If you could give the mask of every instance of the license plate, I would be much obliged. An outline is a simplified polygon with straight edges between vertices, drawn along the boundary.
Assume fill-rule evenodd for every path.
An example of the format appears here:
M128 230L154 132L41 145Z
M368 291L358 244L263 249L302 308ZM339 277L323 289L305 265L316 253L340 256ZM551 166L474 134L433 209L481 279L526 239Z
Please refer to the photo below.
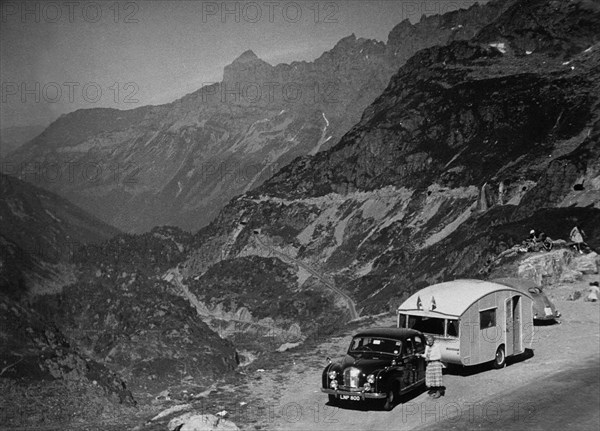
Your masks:
M342 400L356 401L360 401L360 396L354 395L339 395L339 398Z
M545 307L545 312L546 316L550 316L553 315L552 310L550 307Z

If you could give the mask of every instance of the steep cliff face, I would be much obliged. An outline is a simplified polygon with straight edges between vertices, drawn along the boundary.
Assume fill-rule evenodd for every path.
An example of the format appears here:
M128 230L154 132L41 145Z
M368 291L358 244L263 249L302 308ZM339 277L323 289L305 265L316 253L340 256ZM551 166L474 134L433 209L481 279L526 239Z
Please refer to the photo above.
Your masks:
M246 52L225 68L222 82L209 85L170 104L144 107L128 111L105 109L81 110L61 117L35 139L10 155L4 171L57 193L124 231L143 232L154 226L168 224L194 230L206 225L231 198L257 187L296 157L314 154L331 147L358 121L364 109L383 91L393 73L413 54L423 48L453 40L469 38L506 8L505 2L491 2L483 6L477 5L439 17L425 17L415 25L405 21L392 30L387 43L347 36L313 62L297 62L273 66L261 60L251 51Z

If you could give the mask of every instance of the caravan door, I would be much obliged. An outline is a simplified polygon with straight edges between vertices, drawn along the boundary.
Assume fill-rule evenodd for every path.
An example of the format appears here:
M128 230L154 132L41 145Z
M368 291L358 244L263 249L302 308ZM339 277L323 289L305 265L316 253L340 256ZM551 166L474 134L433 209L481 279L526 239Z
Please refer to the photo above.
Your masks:
M513 296L505 301L506 327L506 341L505 348L507 357L514 354L522 353L523 349L521 341L522 340L521 327L521 321L520 296Z
M505 354L508 356L513 355L514 351L514 324L513 303L513 298L508 298L505 302L505 350Z

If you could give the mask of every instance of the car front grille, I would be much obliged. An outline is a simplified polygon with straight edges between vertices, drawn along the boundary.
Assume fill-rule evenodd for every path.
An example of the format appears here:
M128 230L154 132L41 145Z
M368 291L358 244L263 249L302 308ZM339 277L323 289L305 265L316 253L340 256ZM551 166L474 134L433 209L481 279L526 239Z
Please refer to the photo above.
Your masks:
M353 388L358 388L359 386L359 380L360 370L351 366L344 371L344 384L346 387Z

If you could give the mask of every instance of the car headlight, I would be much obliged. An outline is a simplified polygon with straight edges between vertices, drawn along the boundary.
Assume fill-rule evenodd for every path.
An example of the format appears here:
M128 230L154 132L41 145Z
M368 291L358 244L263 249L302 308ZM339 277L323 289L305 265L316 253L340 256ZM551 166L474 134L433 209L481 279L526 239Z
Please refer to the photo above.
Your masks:
M330 371L328 374L329 379L336 379L337 375L337 371Z
M371 389L371 384L369 383L365 383L364 388L365 391L370 391Z
M367 381L369 384L373 384L375 381L375 376L372 374L371 374L367 376Z
M331 380L330 385L331 388L335 390L336 389L338 388L338 384L337 380Z

